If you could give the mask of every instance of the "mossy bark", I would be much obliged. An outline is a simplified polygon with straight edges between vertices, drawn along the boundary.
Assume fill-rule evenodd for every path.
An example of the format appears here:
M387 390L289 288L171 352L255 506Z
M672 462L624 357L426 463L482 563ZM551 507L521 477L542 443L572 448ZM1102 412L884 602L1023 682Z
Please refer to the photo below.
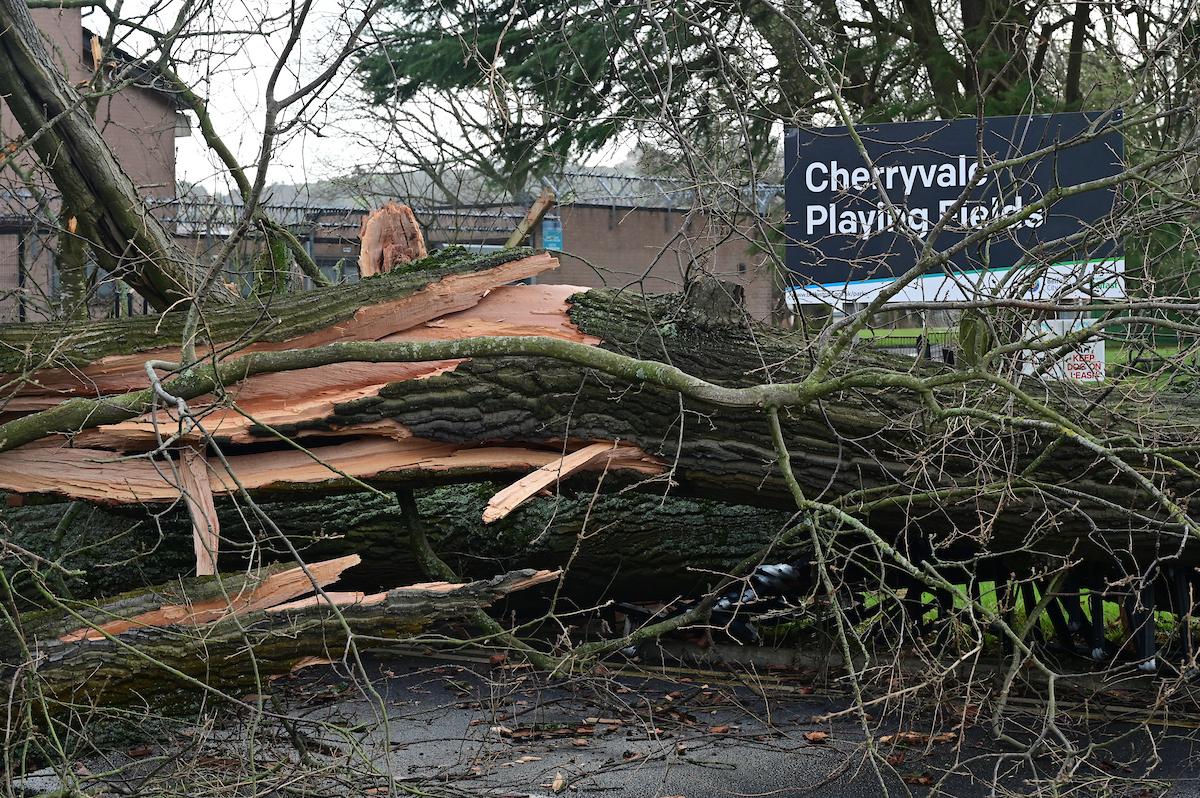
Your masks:
M59 217L63 222L58 241L58 256L56 264L60 286L57 317L85 322L89 317L89 289L86 265L86 249L84 240L71 230L72 222L76 217L65 207Z
M474 447L499 443L561 451L563 441L620 440L656 457L669 472L672 494L787 510L796 505L779 471L764 407L778 407L795 474L806 496L830 502L896 536L916 531L936 548L952 544L1032 557L1061 553L1106 562L1132 551L1143 560L1177 548L1190 532L1127 469L1121 471L1057 417L1086 428L1093 439L1123 447L1125 460L1181 503L1200 489L1193 441L1200 424L1191 402L1163 394L1134 406L1125 393L1028 379L1025 388L1046 413L1023 406L1015 390L949 369L855 347L814 386L810 350L785 333L749 324L713 290L690 296L640 297L617 291L593 290L571 297L569 317L579 330L602 341L599 347L531 336L384 343L353 341L301 350L255 353L223 366L220 374L199 367L167 384L170 393L187 398L250 375L344 361L463 360L437 376L388 384L369 397L335 405L330 414L278 429L291 436L393 421L418 438ZM92 402L74 399L44 413L4 424L0 450L57 430L122 420L149 407L149 391ZM289 297L279 325L310 329L327 325L381 294L355 287ZM495 479L502 465L381 474L379 484ZM319 485L272 485L272 489L351 491L348 480ZM436 275L429 263L415 263L412 291ZM642 474L608 474L604 489L629 485ZM236 308L220 317L229 330L247 322ZM284 447L268 429L254 448ZM448 268L481 269L490 259L468 259ZM953 421L935 413L930 406L964 411ZM1183 466L1153 455L1158 450L1171 450ZM1200 545L1181 551L1186 560L1200 559ZM945 380L921 395L922 379ZM241 444L224 439L226 452L243 451ZM663 483L651 480L640 487L657 492Z
M885 532L898 535L917 528L935 547L955 545L1037 557L1066 554L1108 562L1131 551L1142 559L1177 548L1188 532L1163 512L1146 490L1062 427L1017 404L1009 391L983 382L954 382L931 391L942 407L978 410L982 416L1018 421L948 423L932 416L924 396L900 384L912 376L954 375L951 369L860 348L833 369L822 398L779 412L795 475L807 496L831 502L861 496L842 505L849 513L867 515ZM766 413L760 408L682 398L677 391L555 357L477 357L432 378L389 384L374 396L337 406L328 423L344 425L391 419L421 438L464 444L491 441L552 446L561 439L616 440L640 447L670 466L674 493L786 510L795 504L778 469ZM802 384L813 372L805 349L788 335L694 308L677 295L645 299L613 291L595 290L573 296L569 315L581 331L602 339L601 348L646 362L666 364L725 389ZM1053 411L1078 419L1080 404L1095 403L1086 423L1100 440L1123 440L1131 446L1191 448L1200 422L1190 401L1164 394L1130 412L1124 400L1106 402L1104 391L1032 380L1037 399ZM1200 488L1193 471L1161 462L1155 476L1172 496L1191 496ZM839 391L866 370L878 375ZM1184 559L1200 558L1200 545L1183 550ZM1033 417L1041 427L1018 426Z
M295 263L285 241L268 231L264 243L264 248L256 257L254 263L254 280L251 291L253 296L261 301L266 301L288 294L297 284L298 271L294 269Z
M63 611L23 616L21 629L4 628L5 641L0 647L0 686L8 695L13 677L37 684L36 695L58 701L121 704L151 700L160 705L179 693L193 694L205 688L223 691L241 688L263 688L270 676L288 672L302 660L316 656L339 662L346 657L349 636L372 638L372 646L406 640L439 623L467 617L526 584L535 573L529 569L466 584L452 590L391 589L380 603L340 606L340 616L327 606L248 612L196 627L140 627L99 639L61 640L62 633L86 626ZM83 606L80 613L93 623L132 615L163 597L177 605L219 596L215 576L161 586L155 590ZM231 596L251 576L221 576ZM17 669L27 653L32 661Z
M200 325L198 345L228 343L239 341L280 342L345 322L363 307L409 296L446 276L481 271L530 255L530 249L512 250L481 257L454 246L381 276L349 285L320 288L305 292L271 297L269 301L246 301L207 310ZM109 355L131 354L181 346L186 324L186 314L168 314L161 316L138 316L113 320L8 324L0 325L0 373L19 374L31 369L84 366Z
M135 186L103 138L91 114L91 107L55 64L43 37L22 0L0 0L0 84L7 109L22 129L65 202L78 217L78 233L88 239L100 265L114 277L125 280L160 311L188 301L202 290L213 304L234 299L219 281L207 290L201 286L203 268L185 255L163 223L150 213Z

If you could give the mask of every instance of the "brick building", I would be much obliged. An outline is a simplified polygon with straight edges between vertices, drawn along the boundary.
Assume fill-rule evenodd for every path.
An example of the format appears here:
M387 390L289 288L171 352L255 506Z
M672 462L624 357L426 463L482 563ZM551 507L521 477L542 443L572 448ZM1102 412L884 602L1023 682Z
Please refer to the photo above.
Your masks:
M704 197L702 203L692 185L682 180L621 175L606 171L567 172L543 182L557 193L564 255L559 272L549 279L558 282L591 286L628 287L654 294L678 290L689 275L701 271L744 286L747 310L756 318L769 319L780 305L784 282L762 246L764 231L755 224L783 199L780 185L761 185L753 196L740 191L737 203ZM714 204L722 206L720 214L694 209ZM750 209L740 214L736 208Z
M292 199L322 202L326 207L299 205L271 208L272 216L285 223L307 242L317 263L329 271L342 259L342 275L354 276L358 247L357 233L365 210L394 198L412 205L431 248L454 243L486 248L501 246L526 213L528 205L544 186L554 190L559 201L527 241L534 246L562 251L560 270L538 278L544 282L623 288L658 293L678 290L689 274L700 270L745 286L747 306L756 318L769 319L780 304L783 282L758 242L764 238L751 216L765 216L782 198L781 186L765 184L752 200L757 213L738 216L692 211L698 204L692 189L682 181L596 172L564 172L529 188L521 202L503 201L483 190L460 191L455 205L432 206L430 193L419 179L389 180L383 175L367 188L362 177L331 188L327 185L292 192Z
M13 168L0 169L0 321L46 318L52 311L58 278L54 267L56 236L52 227L56 210L55 189L37 169L21 169L28 181ZM173 196L175 192L175 137L187 131L186 119L177 109L172 95L147 78L99 99L95 114L97 125L138 189L146 196ZM84 27L79 8L35 9L30 12L44 34L54 58L70 80L76 83L90 79L93 73L92 33ZM19 141L21 131L5 106L0 102L0 132L5 142ZM14 160L19 166L31 167L33 155L26 152ZM120 60L124 55L116 51L105 57Z
M562 250L558 271L538 278L542 282L598 287L603 286L660 293L679 290L687 275L699 269L744 286L747 307L756 318L769 319L779 305L783 285L771 262L754 242L759 237L748 219L734 229L705 213L688 213L694 200L682 182L608 174L566 173L546 182L561 199L526 242L537 247ZM526 213L527 205L510 202L461 203L454 206L432 207L402 193L403 186L393 186L394 191L378 191L370 195L326 192L315 197L326 204L269 205L268 213L295 233L327 276L348 280L357 279L358 233L367 209L394 198L412 205L431 249L457 243L485 250L502 246ZM200 257L218 247L241 213L241 205L200 201L170 204L164 208L164 217L175 229L185 247ZM241 263L233 268L247 275L260 243L249 239L234 257ZM777 186L764 186L763 204L781 196Z

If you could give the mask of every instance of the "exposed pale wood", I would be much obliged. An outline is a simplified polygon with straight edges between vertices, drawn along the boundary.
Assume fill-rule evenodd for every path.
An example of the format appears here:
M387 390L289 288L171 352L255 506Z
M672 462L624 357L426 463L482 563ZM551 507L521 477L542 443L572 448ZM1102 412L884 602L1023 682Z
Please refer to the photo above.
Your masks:
M208 434L230 443L247 443L270 439L269 433L252 431L257 424L277 428L331 416L337 404L376 394L387 383L377 383L367 374L365 364L340 364L346 368L314 369L269 377L293 376L291 395L258 399L244 399L240 386L233 386L229 392L243 412L224 406L207 406L203 399L190 404L194 409L203 414L203 429ZM75 446L124 452L153 449L157 444L156 428L161 431L164 424L174 425L164 411L120 423L96 428L75 436ZM306 432L307 438L353 433L399 439L411 436L405 428L387 419L353 429L316 429ZM323 382L333 383L339 373L347 374L347 386L340 390L335 385L309 391L301 375L319 371L315 376ZM415 378L440 373L448 368L439 364L417 364L428 368L415 368L408 371ZM357 386L353 383L360 377L368 379L366 385ZM286 381L271 380L282 388ZM248 395L253 389L246 385Z
M268 576L259 583L228 597L222 597L194 603L165 604L153 610L128 618L117 618L93 628L83 627L58 638L63 642L103 640L106 634L115 636L136 628L176 625L193 626L208 624L227 616L239 615L271 608L314 590L314 585L322 587L337 581L344 571L360 563L361 559L357 554L315 563L304 568L300 566Z
M372 437L310 448L311 455L294 449L229 456L228 461L238 481L249 490L274 489L345 482L340 472L362 479L385 481L439 479L532 471L560 458L559 452L543 449L512 447L465 446L409 437L400 440ZM20 493L45 493L109 504L177 501L179 490L164 477L160 466L145 459L123 459L109 451L77 448L28 447L0 453L0 489ZM633 448L624 448L606 467L614 474L640 477L664 472L661 462ZM236 492L238 483L219 467L210 472L213 490L219 494ZM586 468L600 470L595 464Z
M191 446L184 446L181 451L179 468L180 490L187 506L192 523L192 533L197 576L210 576L215 574L220 542L220 524L215 508L207 460L202 452Z
M426 257L427 251L421 229L410 207L390 200L382 207L373 211L364 218L360 228L360 242L359 271L361 277L368 277L387 272L397 265Z
M306 348L339 341L381 340L475 306L495 288L557 268L559 262L549 254L539 254L505 263L490 269L447 276L408 296L362 307L346 322L283 341L258 342L225 356L228 361L252 352ZM145 362L150 359L178 362L180 351L177 347L165 347L135 354L104 357L79 369L42 369L37 374L37 382L21 386L3 406L4 413L32 412L51 407L72 396L100 396L146 388ZM211 347L197 346L197 353L201 358L211 353Z
M483 523L490 523L505 517L522 504L543 490L607 455L609 459L618 453L618 444L607 442L597 442L567 455L556 461L549 463L498 492L490 499L482 515Z
M556 201L556 195L550 188L546 187L532 205L527 213L505 243L505 247L510 248L519 246L533 228Z
M364 592L357 591L324 591L323 595L314 595L277 605L266 609L270 612L286 612L316 606L323 603L331 603L336 606L351 606L363 603L367 596Z
M486 344L474 360L453 348L436 351L461 360L435 377L397 380L373 398L378 382L330 388L369 391L359 402L339 402L335 393L310 403L300 384L280 413L297 406L306 423L282 430L312 448L312 457L279 445L275 451L234 455L232 470L252 489L284 489L300 485L340 491L354 484L337 470L389 487L398 483L518 478L598 439L634 443L670 463L670 480L654 480L664 491L777 508L795 507L793 495L778 466L777 432L789 447L793 475L806 495L818 496L899 541L917 533L936 545L984 546L1002 557L1015 550L1032 557L1082 551L1080 557L1111 563L1113 550L1136 558L1183 542L1192 530L1158 499L1165 494L1185 504L1200 492L1192 455L1177 468L1149 462L1125 463L1117 470L1088 440L1122 441L1121 450L1189 452L1198 424L1188 403L1169 393L1148 398L1138 384L1122 382L1094 398L1087 389L1051 381L1036 384L1040 401L1057 414L1086 401L1101 410L1086 420L1089 438L1062 438L1056 425L1017 431L989 420L1008 411L1006 391L936 364L904 362L866 346L847 352L818 382L798 336L746 323L733 293L700 279L682 296L646 297L637 292L597 290L572 296L568 320L557 304L506 301L506 297L537 296L523 288L495 287L475 315L434 319L383 335L453 335L476 330L578 326L573 333L601 337L603 350L566 351L550 340L505 357ZM0 456L0 487L17 492L51 492L106 502L165 501L175 497L148 459L116 458L98 449L53 449L43 446ZM702 392L654 386L672 372L660 363L710 383ZM662 463L645 458L613 465L624 477L664 471ZM928 441L948 433L967 443L928 459ZM1012 493L996 488L1015 473L1036 487ZM127 418L78 401L70 405L110 421ZM726 401L717 386L759 397L754 402ZM90 422L74 414L53 428L71 432ZM999 473L978 451L1005 451ZM256 378L234 388L240 398L266 384ZM777 431L762 410L783 403ZM969 415L947 419L936 408L967 408ZM353 425L381 423L365 439ZM46 425L26 425L25 438L44 433ZM309 434L346 433L336 444ZM337 317L349 323L353 311L345 306ZM213 489L225 490L227 480L217 474ZM286 398L286 382L268 389ZM915 385L932 385L934 401ZM1190 546L1189 563L1200 557Z
M445 361L418 363L380 364L344 363L292 372L262 375L227 389L239 408L262 424L278 427L329 417L337 404L376 394L387 383L429 378L453 369L462 361ZM584 334L568 318L568 297L586 289L563 285L506 285L491 291L476 306L385 337L386 341L423 340L452 340L488 336L542 335L596 346L598 339ZM158 446L156 428L175 424L162 412L155 421L150 416L86 431L74 438L75 445L86 448L105 448L120 451L145 450ZM237 410L220 407L207 411L204 398L189 403L196 410L205 411L204 430L216 437L239 444L263 439L263 435L252 434L253 422ZM394 438L407 437L408 432L393 424L379 424L372 430L357 428L356 434L376 434ZM304 434L311 437L345 434L348 430L314 429Z
M324 595L315 595L267 608L267 612L283 612L304 609L330 603L340 607L349 606L370 606L379 604L391 597L395 598L406 594L417 595L446 595L463 589L468 584L439 581L413 584L378 593L324 591ZM512 579L507 588L507 592L514 592L552 581L562 575L560 570L540 570L523 577Z
M558 267L558 260L552 256L542 253L506 263L484 271L451 275L430 284L415 294L396 301L367 305L359 309L349 322L286 341L273 344L270 349L277 350L316 346L337 341L378 340L442 317L473 307L491 291L505 284L535 276Z
M498 287L489 292L487 298L468 310L446 315L388 337L383 340L422 340L475 337L489 335L544 335L591 345L598 345L602 339L583 332L572 322L568 314L571 297L589 291L585 287L566 285L507 285Z
M36 678L39 694L57 699L46 703L50 711L85 705L144 703L168 696L177 701L181 690L197 690L197 682L228 692L241 687L261 687L262 680L320 660L343 661L353 636L369 639L374 646L411 639L423 630L445 623L475 620L482 609L513 592L555 580L560 572L523 569L472 583L413 585L375 594L335 593L336 610L325 600L290 601L275 594L269 601L237 609L240 623L227 623L228 613L212 612L203 619L187 613L138 618L139 624L116 630L110 637L90 635L83 629L65 639L55 630L75 628L70 618L46 612L28 619L24 640L38 641L32 656L13 639L0 637L0 662L28 664L0 671L0 691L11 695L20 687L14 680ZM184 580L163 585L137 595L127 594L80 606L81 612L92 624L102 622L118 608L133 605L163 610L159 600L189 609L214 597L212 578ZM250 584L243 574L224 574L222 584ZM187 634L180 622L203 628Z
M232 444L273 439L257 424L288 429L313 421L298 435L312 455L292 449L229 456L236 481L252 490L345 482L345 474L359 479L392 480L527 473L560 459L552 444L535 448L458 445L416 438L403 426L387 418L345 427L330 419L338 406L377 394L384 385L424 379L458 368L462 360L401 364L344 363L296 372L262 375L226 389L243 413L225 406L206 408L202 397L190 404L203 418L204 431ZM486 271L451 275L400 301L361 308L345 328L333 327L268 347L301 346L346 339L431 340L503 335L544 335L596 346L600 339L582 333L570 319L568 299L580 290L571 286L496 285L496 280L512 278L553 262L535 257L514 261ZM0 488L19 493L52 493L109 504L170 501L178 497L178 489L166 483L157 464L145 459L120 459L109 453L151 448L157 444L156 426L169 428L175 424L162 410L157 419L147 417L76 434L69 449L35 446L0 454ZM114 387L108 379L144 386L143 355L132 358L107 358L83 370L89 380ZM634 448L623 447L605 460L612 469L629 477L662 473L663 465ZM209 475L212 491L221 494L235 490L235 479L220 469ZM324 446L320 438L332 435L356 439ZM412 323L394 318L414 312L425 320Z

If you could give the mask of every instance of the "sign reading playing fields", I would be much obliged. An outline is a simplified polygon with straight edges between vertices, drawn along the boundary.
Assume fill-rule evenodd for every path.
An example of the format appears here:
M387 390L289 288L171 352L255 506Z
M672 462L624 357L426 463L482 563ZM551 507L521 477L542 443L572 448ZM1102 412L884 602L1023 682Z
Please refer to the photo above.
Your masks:
M1044 210L1035 206L1056 188L1068 189L1121 173L1124 140L1111 125L1120 119L1120 112L994 118L939 121L862 125L855 128L870 159L865 160L846 128L788 129L785 143L787 264L793 276L793 299L796 303L865 301L916 265L924 254L941 252L972 239L943 266L932 268L895 297L896 301L960 300L998 289L1008 296L1073 298L1123 295L1121 244L1105 231L1117 196L1115 185L1060 197ZM1040 271L1007 272L1021 266L1044 266ZM980 233L1000 223L1005 228L984 236ZM985 169L1004 162L1013 163L991 173Z

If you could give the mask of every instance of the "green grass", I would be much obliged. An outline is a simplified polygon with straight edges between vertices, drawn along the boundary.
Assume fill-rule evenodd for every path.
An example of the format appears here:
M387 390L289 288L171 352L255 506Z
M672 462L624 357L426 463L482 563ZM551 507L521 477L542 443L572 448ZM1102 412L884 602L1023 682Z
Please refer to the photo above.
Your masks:
M1136 355L1144 355L1151 351L1163 358L1171 358L1178 355L1180 349L1176 346L1157 346L1152 350L1130 347L1116 347L1109 344L1106 348L1106 363L1112 365L1116 364L1125 365Z
M928 328L914 327L912 328L891 328L869 329L862 330L858 333L859 337L878 339L885 339L890 337L905 338L911 338L926 334L937 336L946 334L950 332L950 328Z
M857 335L862 339L867 339L880 346L912 346L914 339L922 335L928 335L935 344L954 344L955 332L949 328L935 327L931 328L907 327L905 328L886 328L862 330ZM1110 371L1115 367L1128 365L1136 356L1144 356L1151 352L1164 359L1176 357L1179 353L1179 347L1174 345L1159 345L1152 348L1117 345L1109 341L1106 346L1105 358L1107 367Z
M1119 602L1106 600L1102 602L1105 629L1109 636L1123 636L1122 608ZM980 603L990 611L999 612L998 591L994 582L980 582ZM1159 609L1155 614L1156 627L1159 635L1163 636L1168 635L1177 627L1179 619L1174 613ZM1027 617L1023 601L1017 601L1013 609L1013 622L1017 628L1024 625ZM929 621L936 620L935 596L927 592L922 594L922 601L931 607L922 620ZM1048 637L1054 634L1053 626L1048 615L1044 611L1038 620L1038 624L1043 634ZM1091 609L1088 589L1080 590L1080 601L1083 606L1085 614L1090 618ZM966 603L955 596L954 603L954 610L966 610ZM1036 601L1041 601L1041 592L1035 588ZM1193 625L1200 628L1200 619L1193 619Z

